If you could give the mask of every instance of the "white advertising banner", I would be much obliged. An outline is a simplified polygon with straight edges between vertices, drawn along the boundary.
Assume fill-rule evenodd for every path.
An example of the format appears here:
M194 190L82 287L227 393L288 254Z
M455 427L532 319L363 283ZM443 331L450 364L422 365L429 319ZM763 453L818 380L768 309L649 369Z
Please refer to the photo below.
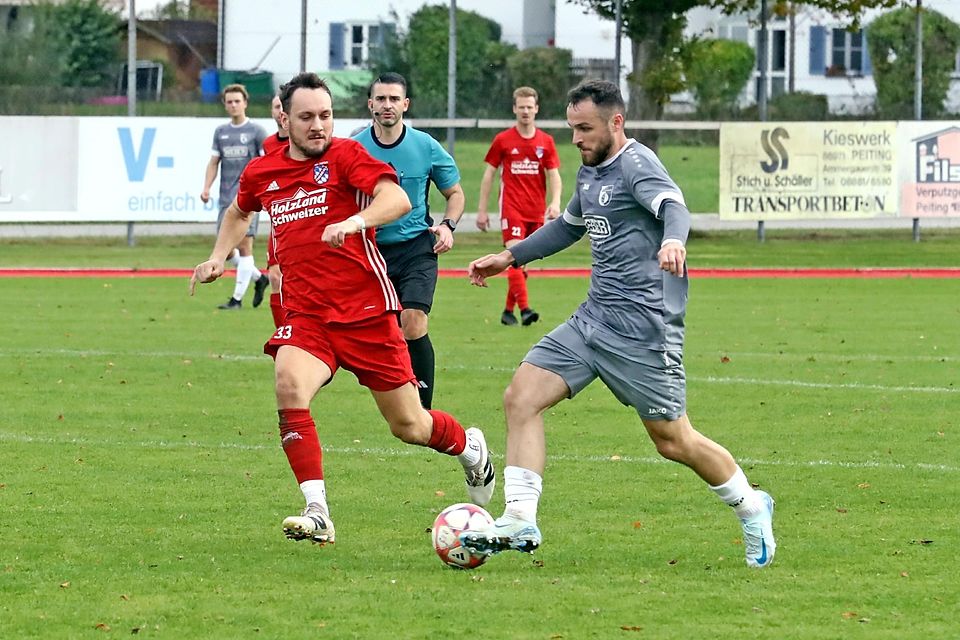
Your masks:
M900 154L899 169L901 215L910 218L960 216L960 122L902 122L898 130L898 146Z
M216 187L211 189L212 199L205 205L199 200L206 168L211 156L213 132L219 121L213 119L187 118L79 118L78 215L85 220L184 221L215 221L218 212Z
M0 223L47 222L215 222L218 212L219 174L211 189L212 200L205 205L200 199L206 168L211 156L214 131L218 125L228 122L227 118L17 117L0 117ZM369 120L345 119L335 122L335 134L345 137L357 128L369 124ZM277 131L273 119L254 119L271 135Z
M720 159L719 212L722 220L771 220L837 218L870 218L898 215L896 145L897 122L804 122L766 123L722 123L720 131Z
M77 119L68 117L2 117L0 121L0 222L20 222L26 219L38 221L60 221L76 212L77 172Z

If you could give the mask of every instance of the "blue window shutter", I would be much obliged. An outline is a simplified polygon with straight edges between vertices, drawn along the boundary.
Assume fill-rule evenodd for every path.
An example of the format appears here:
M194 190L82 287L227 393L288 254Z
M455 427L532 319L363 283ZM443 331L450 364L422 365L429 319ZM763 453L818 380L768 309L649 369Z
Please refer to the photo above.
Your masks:
M339 70L345 67L344 37L345 31L345 27L344 23L330 23L329 28L329 57L328 68L331 70Z
M825 75L826 63L825 65L826 32L826 28L821 26L815 26L810 29L810 44L809 71L810 75L821 76Z
M862 75L867 76L872 75L872 64L869 54L867 38L868 40L868 35L866 30L863 31L863 52Z

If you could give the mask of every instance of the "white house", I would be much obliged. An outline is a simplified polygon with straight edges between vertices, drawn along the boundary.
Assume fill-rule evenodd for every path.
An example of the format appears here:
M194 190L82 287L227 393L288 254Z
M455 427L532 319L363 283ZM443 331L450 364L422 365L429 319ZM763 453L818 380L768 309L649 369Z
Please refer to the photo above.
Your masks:
M793 89L827 95L831 113L839 114L856 114L872 107L876 93L871 62L866 45L870 22L887 10L868 10L861 21L863 29L852 32L848 31L849 20L818 9L798 4L794 20L774 16L768 23L767 54L767 95L772 97ZM756 50L759 39L758 14L725 16L717 10L698 8L688 12L688 35L725 38L746 42ZM923 8L935 10L960 24L960 0L923 0ZM955 71L948 103L955 109L960 108L960 51L955 56ZM758 93L760 73L756 69L753 85L744 92L744 103L755 103Z

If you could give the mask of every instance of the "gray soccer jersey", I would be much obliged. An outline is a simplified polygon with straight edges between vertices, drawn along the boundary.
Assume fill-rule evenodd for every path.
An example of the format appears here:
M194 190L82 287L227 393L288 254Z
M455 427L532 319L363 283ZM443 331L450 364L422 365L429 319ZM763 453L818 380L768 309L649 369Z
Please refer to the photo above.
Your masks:
M631 139L615 157L596 167L582 166L578 173L576 189L563 215L566 222L584 226L591 239L592 253L592 276L587 298L577 312L627 339L636 347L660 351L682 349L688 282L687 277L678 277L660 269L657 255L664 240L664 221L661 217L661 205L669 199L684 204L682 193L655 154L647 147ZM685 242L688 223L681 226L684 235L673 239Z
M261 154L262 144L268 134L262 127L248 119L243 124L235 125L228 123L218 126L214 133L212 154L220 158L219 206L222 211L232 202L238 190L240 176L249 161Z

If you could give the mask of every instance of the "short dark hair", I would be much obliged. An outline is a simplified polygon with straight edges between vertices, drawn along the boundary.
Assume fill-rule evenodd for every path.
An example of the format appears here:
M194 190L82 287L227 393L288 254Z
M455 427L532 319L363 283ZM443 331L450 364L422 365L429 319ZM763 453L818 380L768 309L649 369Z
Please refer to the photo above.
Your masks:
M617 85L611 82L602 80L585 80L568 92L568 105L574 105L590 99L599 109L608 109L612 112L625 115L626 107L621 93Z
M332 98L332 94L329 87L326 82L315 73L311 72L304 72L299 74L286 83L281 85L279 89L279 94L284 112L290 114L290 105L293 93L298 89L321 89L327 92Z
M403 86L404 95L407 96L407 82L401 74L394 72L386 72L381 74L371 82L368 88L368 99L372 97L373 87L377 84L395 84Z

